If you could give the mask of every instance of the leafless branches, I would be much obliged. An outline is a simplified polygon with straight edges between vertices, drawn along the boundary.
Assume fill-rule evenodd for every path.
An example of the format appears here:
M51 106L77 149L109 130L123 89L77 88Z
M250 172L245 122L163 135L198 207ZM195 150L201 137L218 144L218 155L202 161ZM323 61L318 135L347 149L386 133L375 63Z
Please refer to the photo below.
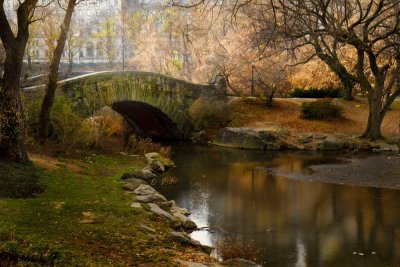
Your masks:
M380 124L390 105L400 93L399 59L400 55L400 0L244 0L225 1L207 0L202 0L184 5L174 2L170 2L176 6L203 8L204 12L209 12L222 6L231 13L231 22L245 18L252 22L247 25L253 32L253 47L259 50L259 57L269 49L278 48L285 50L299 65L308 62L316 57L327 64L332 71L338 76L344 88L345 98L351 99L353 87L357 84L364 92L368 92L371 114L365 136L372 138L380 138ZM343 53L350 53L355 54L354 60L346 60Z

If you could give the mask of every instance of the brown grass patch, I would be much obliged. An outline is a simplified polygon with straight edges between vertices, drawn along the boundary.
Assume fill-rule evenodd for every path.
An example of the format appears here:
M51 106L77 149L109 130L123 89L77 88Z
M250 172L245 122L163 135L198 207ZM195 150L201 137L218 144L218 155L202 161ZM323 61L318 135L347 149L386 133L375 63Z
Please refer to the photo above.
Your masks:
M67 162L61 161L53 157L47 156L46 155L34 154L30 153L29 155L29 159L36 165L45 169L49 171L53 171L60 168L66 168L74 172L79 173L84 173L84 169L78 166L78 162L74 162L73 160L68 160Z

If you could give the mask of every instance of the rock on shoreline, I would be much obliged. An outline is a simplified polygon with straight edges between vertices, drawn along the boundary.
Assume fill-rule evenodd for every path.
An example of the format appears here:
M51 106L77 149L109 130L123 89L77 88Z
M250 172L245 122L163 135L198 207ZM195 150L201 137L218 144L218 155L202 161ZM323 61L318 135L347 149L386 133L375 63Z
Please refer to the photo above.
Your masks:
M179 228L186 230L193 230L197 229L197 224L186 216L190 214L186 209L178 207L174 201L167 201L167 199L155 189L146 182L148 180L152 180L157 178L157 174L174 166L174 163L169 159L163 157L158 153L153 152L145 155L148 165L144 168L123 174L121 178L122 182L122 189L129 193L134 195L135 202L131 204L131 207L136 208L141 208L143 204L147 204L150 210L150 211L171 221Z

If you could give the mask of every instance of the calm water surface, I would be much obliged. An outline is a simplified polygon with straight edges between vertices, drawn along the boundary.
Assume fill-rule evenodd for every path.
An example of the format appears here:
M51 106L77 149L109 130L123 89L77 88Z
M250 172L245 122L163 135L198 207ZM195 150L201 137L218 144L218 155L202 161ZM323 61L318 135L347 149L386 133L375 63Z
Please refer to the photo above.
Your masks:
M275 173L287 172L306 173L311 171L310 166L324 164L347 164L338 154L299 153L295 152L285 153L269 153L258 151L248 151L213 147L181 146L175 149L174 159L177 166L171 173L179 178L178 184L160 188L167 198L175 200L179 206L184 207L192 212L191 218L201 227L217 227L224 231L197 231L191 235L205 244L214 245L221 232L225 232L231 235L240 235L249 240L254 240L260 251L260 258L265 266L400 266L400 191L385 189L330 184L284 178Z

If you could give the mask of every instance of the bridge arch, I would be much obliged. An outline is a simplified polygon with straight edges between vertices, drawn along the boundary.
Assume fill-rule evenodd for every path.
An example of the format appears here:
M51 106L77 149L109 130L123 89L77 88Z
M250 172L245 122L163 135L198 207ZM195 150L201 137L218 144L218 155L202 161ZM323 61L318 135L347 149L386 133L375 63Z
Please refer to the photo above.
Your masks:
M115 103L111 106L113 110L119 113L128 123L134 130L136 134L140 136L149 137L156 140L179 140L184 138L183 134L180 131L177 127L177 124L172 121L165 113L155 107L143 102L135 101L121 101Z
M150 122L145 122L139 113L147 114L149 120L163 122L163 125L156 123L157 127L170 137L187 139L192 128L192 123L188 111L191 104L202 96L222 98L226 98L226 84L223 79L213 79L212 84L195 84L180 80L164 75L154 73L133 71L125 72L120 72L110 71L90 74L65 80L59 82L59 87L57 91L57 96L63 95L71 100L77 113L86 116L92 116L94 112L105 106L110 106L122 115L132 125L141 126L145 128L150 137L158 136L152 127L149 126ZM27 95L39 97L43 96L44 92L44 88L38 87L24 89ZM136 110L137 114L132 114L130 108ZM139 123L134 121L134 119L142 121Z

